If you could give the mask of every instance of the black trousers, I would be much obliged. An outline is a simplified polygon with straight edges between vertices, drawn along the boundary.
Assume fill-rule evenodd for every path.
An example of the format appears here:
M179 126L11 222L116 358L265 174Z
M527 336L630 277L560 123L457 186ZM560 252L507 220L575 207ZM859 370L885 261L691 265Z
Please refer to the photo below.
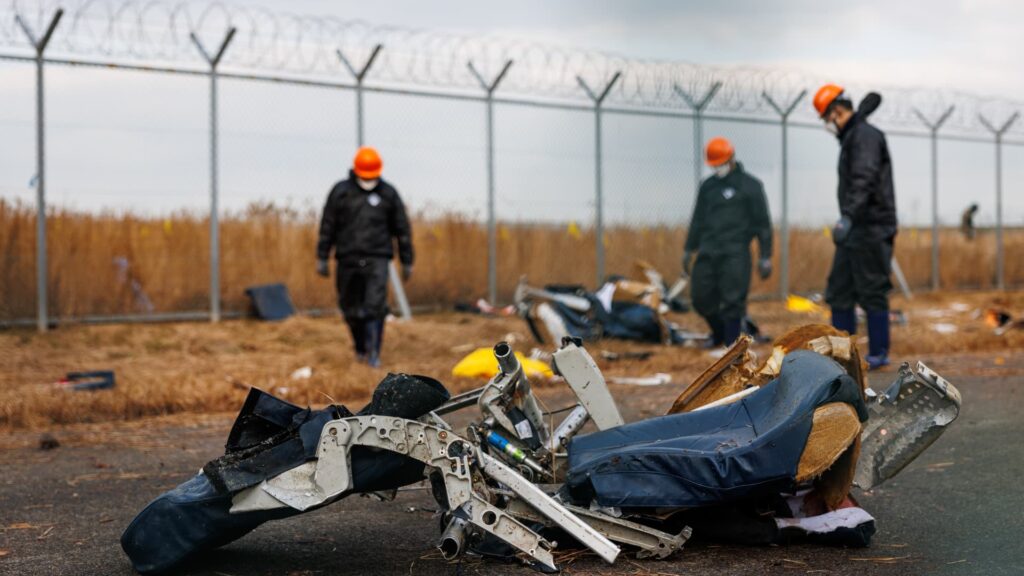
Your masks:
M693 269L691 281L691 295L694 309L711 324L723 320L739 320L746 316L746 307L751 277L751 257L749 248L744 248L724 253L709 254L703 252L699 253Z
M843 245L837 245L826 291L826 301L833 309L852 310L857 304L867 312L889 311L888 294L893 288L890 276L894 244L892 238L876 240L865 238L859 238Z
M388 312L387 297L389 262L386 258L367 258L351 262L339 262L336 275L336 283L339 307L347 320L379 320L385 318Z

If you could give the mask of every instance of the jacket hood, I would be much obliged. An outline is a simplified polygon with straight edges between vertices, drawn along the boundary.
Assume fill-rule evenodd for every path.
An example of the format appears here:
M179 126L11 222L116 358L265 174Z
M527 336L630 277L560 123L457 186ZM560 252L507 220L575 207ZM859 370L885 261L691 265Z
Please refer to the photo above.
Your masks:
M841 142L847 133L857 124L866 121L869 116L877 110L881 103L882 99L878 93L870 92L861 100L850 119L839 132L837 137Z

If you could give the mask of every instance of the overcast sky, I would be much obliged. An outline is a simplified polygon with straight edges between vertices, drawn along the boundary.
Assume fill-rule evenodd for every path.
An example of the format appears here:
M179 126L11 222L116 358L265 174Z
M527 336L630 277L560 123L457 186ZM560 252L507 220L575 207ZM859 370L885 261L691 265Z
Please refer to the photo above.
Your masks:
M395 0L263 0L235 3L300 14L366 21L371 24L530 40L630 56L708 64L791 68L846 84L933 87L1024 101L1024 67L1017 61L1024 52L1024 0L910 0L826 2L803 0L690 2L678 0L519 0L502 2ZM187 209L202 212L208 205L208 85L204 78L50 65L47 69L48 192L51 203L85 209L123 208L152 214ZM221 207L235 211L258 199L317 208L332 183L345 174L355 147L352 93L224 79L221 85ZM366 100L367 139L386 155L387 178L395 180L414 209L460 210L480 217L485 213L486 185L483 107L479 104L368 93ZM594 212L593 114L498 105L495 115L498 218L590 221ZM608 222L685 223L693 194L692 125L687 121L605 115L604 199ZM34 76L30 63L0 61L0 197L30 202L34 199ZM836 141L817 127L793 129L790 139L791 220L805 225L831 222L835 217ZM940 219L955 224L965 204L981 202L980 222L991 223L995 210L992 143L943 141L939 147ZM900 216L904 223L925 224L932 213L928 140L890 135ZM707 121L704 136L725 135L736 141L739 157L764 181L774 215L781 207L779 128ZM1024 225L1024 146L1006 146L1004 168L1006 222Z
M388 0L370 3L363 0L292 0L288 2L259 3L294 12L331 15L376 23L513 37L621 53L628 56L684 60L702 64L754 64L791 67L843 81L941 87L1021 98L1024 93L1024 66L1020 60L1024 50L1024 2L1017 0L854 0L850 1L790 0L720 0L715 2L683 0L520 0L505 2L481 2L477 0Z

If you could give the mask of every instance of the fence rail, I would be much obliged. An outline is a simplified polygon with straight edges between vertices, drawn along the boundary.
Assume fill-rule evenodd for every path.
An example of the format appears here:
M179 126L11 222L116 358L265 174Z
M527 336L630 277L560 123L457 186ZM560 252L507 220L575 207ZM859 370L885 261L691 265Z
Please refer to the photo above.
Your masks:
M221 150L218 81L230 80L349 91L355 94L355 142L366 142L364 93L479 103L485 112L488 296L494 301L498 294L498 193L495 178L495 117L503 106L593 113L594 253L598 280L605 276L605 149L602 138L608 117L686 120L694 139L686 157L691 163L693 200L702 175L701 150L708 122L780 128L781 260L778 293L785 296L790 287L790 128L821 129L803 98L820 80L783 70L709 67L680 62L643 60L529 43L369 25L337 19L302 17L222 4L128 2L84 2L67 12L47 1L31 9L13 1L7 13L0 12L0 60L35 64L36 104L37 326L42 332L48 327L47 281L45 68L54 65L202 77L209 80L210 319L220 319L219 172ZM979 97L954 92L898 87L885 89L887 104L877 118L890 136L926 140L930 143L931 227L933 238L939 238L938 190L939 142L992 143L995 158L996 240L995 285L1006 287L1003 241L1003 146L1024 146L1024 122L1016 122L1021 104L1012 99ZM941 263L939 242L931 243L931 288L938 289Z

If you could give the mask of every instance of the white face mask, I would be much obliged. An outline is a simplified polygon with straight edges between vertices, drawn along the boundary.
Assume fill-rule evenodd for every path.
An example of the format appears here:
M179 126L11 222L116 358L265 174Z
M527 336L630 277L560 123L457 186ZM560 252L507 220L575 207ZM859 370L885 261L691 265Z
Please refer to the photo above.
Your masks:
M826 122L825 127L826 131L835 136L838 136L840 131L838 125L834 121Z
M360 178L356 178L357 183L359 187L365 191L369 191L374 189L377 185L379 180L377 179L369 180L365 180Z
M713 167L712 169L715 175L719 178L724 178L729 174L731 170L731 166L729 162L727 162L721 165Z

